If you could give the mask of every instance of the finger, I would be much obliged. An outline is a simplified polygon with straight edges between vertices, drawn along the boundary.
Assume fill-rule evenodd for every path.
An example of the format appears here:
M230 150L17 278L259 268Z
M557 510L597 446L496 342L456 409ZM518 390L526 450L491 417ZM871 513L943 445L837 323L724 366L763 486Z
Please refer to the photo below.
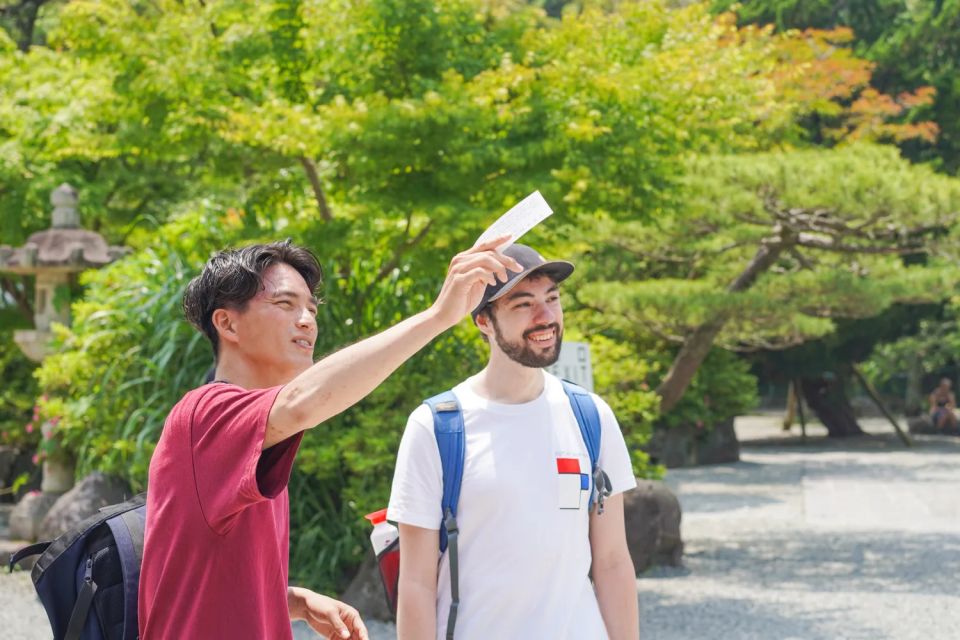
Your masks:
M489 253L495 256L505 264L510 269L516 271L521 270L520 264L502 252L512 239L512 235L505 235L485 243L475 246L459 255L468 254Z
M361 640L369 640L367 630L358 611L352 608L347 608L341 615L346 618L349 622L354 634L352 637Z
M305 620L310 627L319 634L323 636L327 636L330 625L324 620L319 620L310 615L309 614Z
M464 273L472 271L478 268L482 268L496 275L500 280L505 281L508 279L508 269L515 272L523 270L518 264L514 270L506 261L513 262L511 258L488 252L481 254L475 254L468 257L451 269L451 273Z
M505 268L514 271L521 271L522 267L517 261L501 252L490 248L481 249L481 247L487 247L490 243L484 244L456 254L451 260L448 267L448 271L453 271L479 256L487 256L497 261ZM511 236L504 236L501 238L508 238Z
M351 633L349 629L342 619L343 611L335 611L337 612L332 612L328 619L335 633L340 637L345 639L351 637Z
M480 243L475 244L469 251L484 251L493 250L507 243L512 240L512 234L505 234Z
M466 284L471 287L474 284L483 283L489 286L494 286L496 283L496 279L488 270L481 268L477 268L467 272L456 276L455 281L459 284Z

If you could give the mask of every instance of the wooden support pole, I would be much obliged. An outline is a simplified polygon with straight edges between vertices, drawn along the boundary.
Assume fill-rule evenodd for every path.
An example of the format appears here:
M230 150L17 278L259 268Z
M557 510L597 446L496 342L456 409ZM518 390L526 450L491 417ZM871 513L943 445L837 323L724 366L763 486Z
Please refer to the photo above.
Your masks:
M883 414L894 427L898 435L905 445L909 447L913 445L911 438L904 432L896 420L885 406L876 391L855 365L852 365L852 372L861 385Z
M801 441L805 444L807 438L805 414L803 408L803 398L801 392L800 379L796 379L791 383L796 397L796 401L797 411L801 426Z

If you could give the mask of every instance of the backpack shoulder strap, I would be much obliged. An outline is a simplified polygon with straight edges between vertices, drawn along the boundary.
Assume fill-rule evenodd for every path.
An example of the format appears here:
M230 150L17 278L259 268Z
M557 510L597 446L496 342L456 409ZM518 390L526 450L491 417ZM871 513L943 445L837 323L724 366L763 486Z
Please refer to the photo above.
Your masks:
M598 494L602 506L603 490L609 481L604 478L605 474L599 467L599 463L601 436L601 423L598 409L591 394L580 386L565 380L561 380L565 392L568 398L590 458L593 487L590 494L589 509L592 509L595 494Z
M454 393L449 390L425 400L433 415L435 435L441 460L443 475L442 513L445 521L449 514L456 517L465 457L465 443L462 411ZM440 552L446 551L448 531L444 521L440 524Z
M138 589L144 542L146 506L142 505L134 509L123 512L107 520L106 523L112 532L118 552L123 580L123 594L124 610L122 640L136 640L138 633Z
M449 563L451 587L451 602L447 620L446 639L452 640L456 623L459 601L458 556L458 529L456 517L465 458L465 443L463 415L455 394L451 391L447 391L425 400L432 412L434 421L434 430L441 459L443 476L442 519L440 529L440 552L449 551Z
M571 404L572 409L580 429L582 436L587 447L592 469L597 467L599 459L601 428L599 412L590 393L581 387L565 380L560 380Z

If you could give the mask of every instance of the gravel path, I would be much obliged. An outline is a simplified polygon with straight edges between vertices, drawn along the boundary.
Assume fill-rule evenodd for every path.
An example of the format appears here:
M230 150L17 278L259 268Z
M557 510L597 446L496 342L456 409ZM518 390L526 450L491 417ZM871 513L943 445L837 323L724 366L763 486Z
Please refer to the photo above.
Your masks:
M670 471L667 480L681 499L686 553L683 569L656 569L638 579L643 637L664 640L703 638L829 640L844 639L949 640L960 636L960 439L933 436L917 438L915 448L905 449L881 421L864 421L869 431L885 434L863 442L833 442L812 438L803 446L797 438L751 441L747 438L777 433L768 420L738 421L737 430L745 444L740 463Z
M744 444L741 463L669 471L667 481L681 498L686 555L682 569L653 569L638 580L643 638L659 640L717 639L730 640L949 640L960 636L960 438L918 437L914 449L903 448L881 421L863 421L867 430L883 435L857 442L831 442L818 437L823 431L811 425L807 443L780 434L773 417L738 419L737 430ZM0 637L21 640L49 640L49 629L25 571L11 575L0 573ZM393 625L374 622L370 625L372 640L394 640ZM317 636L307 630L297 629L298 640Z

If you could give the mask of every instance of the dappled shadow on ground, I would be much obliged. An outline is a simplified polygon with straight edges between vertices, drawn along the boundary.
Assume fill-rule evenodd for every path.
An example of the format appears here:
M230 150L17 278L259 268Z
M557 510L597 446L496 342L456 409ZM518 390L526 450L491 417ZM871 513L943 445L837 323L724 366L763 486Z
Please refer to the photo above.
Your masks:
M731 492L708 492L700 493L692 491L684 491L682 500L684 513L714 513L751 508L757 508L782 503L782 499L774 498L769 496Z
M862 436L843 438L832 438L824 435L812 436L805 439L798 435L784 435L759 438L745 438L740 440L741 448L749 450L758 450L784 448L795 452L798 449L808 453L844 451L909 451L920 454L941 453L948 451L960 452L960 437L943 435L911 435L912 446L906 446L894 432L879 434L866 434Z
M954 596L958 594L958 577L960 573L960 534L919 534L863 532L825 533L800 532L791 534L777 532L759 536L748 536L727 540L698 540L687 548L685 563L693 579L700 575L723 576L724 581L743 584L753 584L770 590L851 591L882 593L905 593Z
M682 599L655 592L645 593L640 596L641 637L649 637L658 640L686 640L695 638L712 639L765 640L793 638L807 640L835 640L834 621L846 614L846 609L839 607L823 607L814 612L801 612L788 603L759 602L755 600L728 598L714 598L704 601ZM877 636L863 635L872 640Z
M668 470L667 480L671 485L681 488L686 484L715 484L719 486L780 485L796 487L805 477L818 479L825 476L854 477L864 480L878 479L921 482L938 481L943 477L957 477L956 467L960 460L960 440L956 446L940 441L921 443L909 450L901 446L892 448L814 447L792 449L781 447L744 447L741 462Z

